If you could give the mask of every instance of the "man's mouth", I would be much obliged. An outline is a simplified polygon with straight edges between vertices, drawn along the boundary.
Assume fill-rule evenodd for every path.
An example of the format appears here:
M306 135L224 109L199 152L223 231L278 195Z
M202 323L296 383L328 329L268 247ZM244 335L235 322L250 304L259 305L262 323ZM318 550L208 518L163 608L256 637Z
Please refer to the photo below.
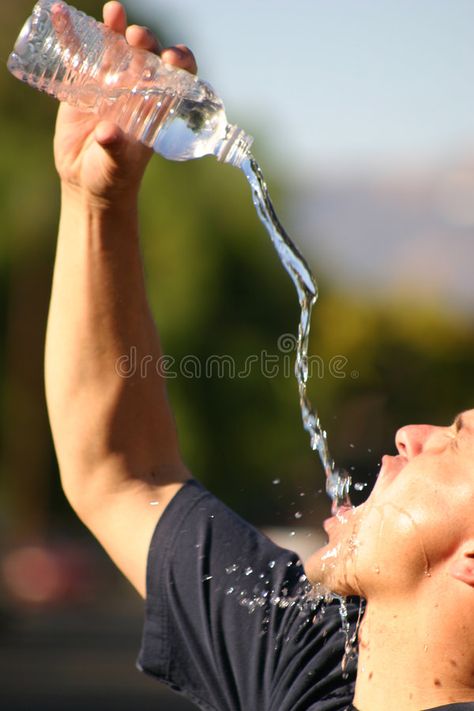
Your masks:
M389 483L395 479L405 467L408 462L406 458L401 455L389 455L387 454L382 457L382 463L377 479L376 486L379 481Z
M338 525L347 523L349 519L351 513L356 507L348 505L340 505L337 509L332 515L323 521L323 527L328 536L333 528Z

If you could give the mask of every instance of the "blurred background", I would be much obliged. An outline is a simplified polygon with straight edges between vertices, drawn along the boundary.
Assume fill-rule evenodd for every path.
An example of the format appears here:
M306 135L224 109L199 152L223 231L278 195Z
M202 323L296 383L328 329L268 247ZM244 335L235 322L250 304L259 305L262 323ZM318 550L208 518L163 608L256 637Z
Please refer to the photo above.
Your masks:
M238 5L209 0L129 0L130 21L153 26L165 44L184 42L196 51L202 77L209 80L225 100L229 118L255 136L255 154L265 172L278 213L315 270L321 295L313 316L311 397L318 408L337 462L351 471L356 502L368 494L382 454L393 451L394 430L410 422L448 423L458 411L474 406L474 287L474 145L473 44L474 4L466 0L387 0L371 1L241 0ZM0 537L0 670L3 708L10 709L138 709L191 709L133 670L140 639L142 604L68 508L60 490L44 402L42 356L60 198L51 151L56 103L13 80L4 69L0 74L1 112L0 213L3 226L0 244ZM157 157L150 166L141 198L141 224L149 292L165 350L182 366L168 383L186 460L196 476L242 515L263 528L277 529L282 543L311 546L318 541L318 522L329 512L322 473L301 426L296 386L288 364L293 354L283 336L297 332L298 307L293 288L255 214L243 175L210 159L175 165ZM33 3L17 0L2 7L1 54L4 63ZM206 363L215 355L232 357L237 373L206 373ZM99 18L102 4L94 0L77 0L76 6ZM260 364L266 354L277 356L271 372Z

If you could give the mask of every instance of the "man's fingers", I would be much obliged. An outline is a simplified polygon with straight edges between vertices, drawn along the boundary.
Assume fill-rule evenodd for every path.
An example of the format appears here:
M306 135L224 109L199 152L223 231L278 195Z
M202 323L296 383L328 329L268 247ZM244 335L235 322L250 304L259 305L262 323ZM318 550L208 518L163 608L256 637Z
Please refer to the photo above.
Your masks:
M127 19L126 12L122 4L115 0L106 3L103 8L103 15L104 23L111 29L123 35L125 34L127 26Z
M63 49L67 49L72 53L82 55L82 45L74 30L73 24L71 20L68 8L62 3L58 2L53 4L51 8L51 21L60 45Z
M125 35L127 42L134 47L138 47L161 55L162 59L167 63L188 71L193 74L197 74L197 64L194 56L190 49L184 45L180 44L162 50L161 46L157 38L149 28L137 25L127 26L127 19L125 10L122 4L116 0L112 0L104 5L103 11L104 23L115 31Z
M167 48L162 51L161 56L164 62L178 67L184 69L193 74L197 74L197 64L194 55L190 49L184 45L180 44Z
M126 39L131 46L137 47L156 53L161 53L161 47L159 42L153 33L148 28L136 25L132 25L126 29Z

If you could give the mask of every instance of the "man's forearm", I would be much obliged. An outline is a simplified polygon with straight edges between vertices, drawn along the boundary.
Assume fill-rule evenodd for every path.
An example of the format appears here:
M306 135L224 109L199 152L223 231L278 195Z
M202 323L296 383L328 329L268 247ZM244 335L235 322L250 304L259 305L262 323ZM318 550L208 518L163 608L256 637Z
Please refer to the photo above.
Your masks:
M113 206L89 202L68 188L64 192L46 347L46 390L51 422L64 488L71 501L82 497L89 487L119 488L126 480L135 477L159 486L173 481L181 466L173 419L167 401L164 382L154 368L123 368L123 358L133 352L137 365L145 359L156 364L160 355L159 340L147 302L139 247L136 199Z

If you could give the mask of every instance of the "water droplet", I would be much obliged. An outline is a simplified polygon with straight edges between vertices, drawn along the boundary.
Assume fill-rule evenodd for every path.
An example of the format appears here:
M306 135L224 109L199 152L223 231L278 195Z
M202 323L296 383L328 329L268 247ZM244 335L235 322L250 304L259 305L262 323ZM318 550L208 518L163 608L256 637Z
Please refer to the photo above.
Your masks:
M295 513L294 516L297 519L301 519L303 515L302 512L299 511Z
M269 560L268 567L272 569L275 567L276 562L275 560L271 560L270 562Z
M300 492L299 496L302 497L304 497L306 495L305 492Z
M351 443L349 445L350 448L355 448L355 444Z
M229 587L226 591L226 595L231 595L234 591L234 587Z
M207 576L203 576L202 581L202 582L206 582L211 580L213 576L211 575L205 575Z
M365 482L356 482L354 485L354 489L357 491L362 491L367 485L367 483Z
M372 453L372 449L370 448L368 448L367 451L368 453Z
M230 566L228 566L225 570L226 574L230 574L237 571L239 567L236 563L235 563Z
M273 486L274 485L276 485L280 484L281 480L278 478L277 478L272 481Z
M295 531L291 531L289 534L290 537L295 536L296 532Z
M244 571L245 576L249 576L253 571L253 568L249 566Z

